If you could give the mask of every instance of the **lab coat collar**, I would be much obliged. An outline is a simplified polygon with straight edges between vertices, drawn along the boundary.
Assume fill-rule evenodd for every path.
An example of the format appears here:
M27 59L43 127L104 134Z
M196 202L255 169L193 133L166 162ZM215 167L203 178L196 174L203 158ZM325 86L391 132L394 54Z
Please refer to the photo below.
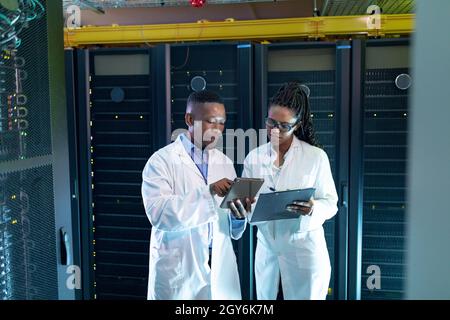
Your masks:
M297 152L298 149L302 147L301 141L294 135L293 140L291 144L291 146L288 151L285 155L285 164L288 165L291 161L294 156Z
M295 149L301 148L302 144L300 140L294 135L293 140L290 147L285 155L285 163L289 161L292 157L293 151L295 151ZM271 142L269 142L267 146L267 155L270 159L272 164L274 160L275 161L277 154Z
M181 135L179 135L175 141L174 144L174 150L175 152L179 157L182 163L188 167L194 172L199 175L202 179L204 179L201 173L190 156L185 149L183 143L181 139ZM210 150L208 150L208 158L211 159L210 156Z
M176 140L173 142L174 146L174 151L179 157L182 163L187 166L197 174L203 179L203 177L201 173L190 156L187 152L184 146L180 136L178 136ZM212 166L219 165L227 165L226 156L220 157L220 151L213 148L211 149L207 149L208 154L207 159L208 157L208 165L210 169L208 171L208 182L212 170L216 170Z
M186 151L189 150L194 150L195 154L198 154L202 156L203 158L203 153L206 151L207 156L209 156L209 149L203 150L198 147L193 143L192 143L190 138L189 133L185 133L187 134L180 134L179 137Z

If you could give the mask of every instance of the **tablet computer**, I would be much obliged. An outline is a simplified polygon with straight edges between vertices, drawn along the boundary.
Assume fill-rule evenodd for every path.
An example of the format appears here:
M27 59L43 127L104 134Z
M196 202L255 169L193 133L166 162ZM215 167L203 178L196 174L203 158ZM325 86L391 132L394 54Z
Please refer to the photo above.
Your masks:
M239 198L244 204L245 198L254 198L264 183L264 179L254 178L236 178L231 188L224 198L220 206L222 208L229 208L228 203L234 200Z
M276 192L270 193L260 194L250 222L259 222L277 220L298 218L301 214L288 211L286 207L294 201L298 200L301 201L309 201L315 192L315 188L310 188L306 189L300 189Z

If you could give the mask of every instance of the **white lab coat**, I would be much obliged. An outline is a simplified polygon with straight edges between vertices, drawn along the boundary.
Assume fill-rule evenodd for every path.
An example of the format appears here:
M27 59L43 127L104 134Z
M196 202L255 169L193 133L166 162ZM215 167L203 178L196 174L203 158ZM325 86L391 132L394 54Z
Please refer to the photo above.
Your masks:
M209 150L207 185L198 169L186 151L179 137L176 141L154 153L148 161L143 171L142 194L146 213L152 225L150 248L148 290L148 299L178 300L183 299L241 299L240 285L236 259L231 240L240 238L245 230L246 222L237 230L231 230L230 210L219 208L222 198L215 196L211 196L208 185L226 177L232 181L236 176L232 161L217 149ZM209 223L212 223L213 234L211 268L208 264L209 252Z
M297 219L291 219L258 223L257 246L255 258L255 271L257 295L258 299L276 299L281 275L284 299L325 299L327 294L331 272L330 262L322 225L328 219L332 218L337 212L337 195L327 155L324 151L294 137L292 144L285 157L278 180L274 186L272 165L276 158L276 153L272 152L270 143L261 146L251 151L245 159L243 177L262 178L266 179L259 193L273 192L269 188L279 191L308 188L312 187L316 188L314 199L315 203L313 212L311 216L303 216Z

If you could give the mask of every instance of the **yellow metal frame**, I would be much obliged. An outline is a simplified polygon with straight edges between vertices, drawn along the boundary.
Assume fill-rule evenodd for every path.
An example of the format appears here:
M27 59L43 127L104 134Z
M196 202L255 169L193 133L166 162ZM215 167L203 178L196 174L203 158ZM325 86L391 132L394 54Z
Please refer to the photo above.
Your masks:
M96 45L118 45L196 41L219 40L247 40L264 41L282 39L321 38L337 36L351 36L355 35L378 36L400 35L413 33L414 24L414 14L402 14L401 15L357 16L339 16L300 18L254 20L239 21L230 19L224 21L200 21L196 23L121 26L116 25L108 26L87 26L79 28L64 29L65 47L74 47Z

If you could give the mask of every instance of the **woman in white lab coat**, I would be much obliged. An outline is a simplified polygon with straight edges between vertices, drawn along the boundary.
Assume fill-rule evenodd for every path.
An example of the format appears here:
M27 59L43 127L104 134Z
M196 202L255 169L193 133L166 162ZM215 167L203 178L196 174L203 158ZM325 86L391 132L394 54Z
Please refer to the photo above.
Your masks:
M327 154L316 145L307 95L299 83L292 82L283 85L271 100L266 123L270 142L251 151L244 161L243 177L264 178L265 182L260 192L265 193L269 192L308 188L312 187L316 189L313 199L308 202L293 202L289 209L301 214L300 218L256 223L258 229L255 268L257 299L277 299L280 277L284 299L326 299L331 273L330 261L322 224L337 213L337 195Z

